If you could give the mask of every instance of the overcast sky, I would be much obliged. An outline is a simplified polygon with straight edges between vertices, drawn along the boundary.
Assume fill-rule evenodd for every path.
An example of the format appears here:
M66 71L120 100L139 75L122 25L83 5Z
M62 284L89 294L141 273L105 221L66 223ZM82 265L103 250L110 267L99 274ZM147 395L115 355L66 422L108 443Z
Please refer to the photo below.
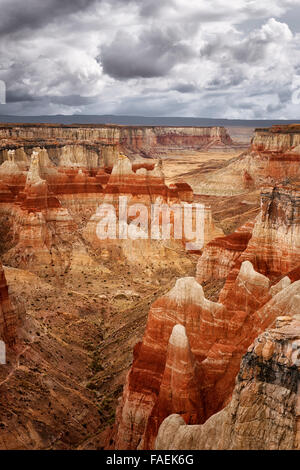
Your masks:
M0 77L7 85L7 105L0 104L0 114L120 114L154 116L181 116L252 119L259 118L300 119L300 0L0 0Z

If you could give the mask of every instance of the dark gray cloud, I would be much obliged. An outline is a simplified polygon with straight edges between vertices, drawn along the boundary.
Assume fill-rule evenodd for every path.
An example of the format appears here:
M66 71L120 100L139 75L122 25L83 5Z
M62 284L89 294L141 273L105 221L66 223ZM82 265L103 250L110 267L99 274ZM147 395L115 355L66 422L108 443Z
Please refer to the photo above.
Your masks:
M200 90L194 85L189 83L181 83L176 85L171 89L177 91L184 94L187 93L194 93Z
M136 0L136 2L140 9L140 12L141 16L147 17L152 16L157 16L165 7L171 8L175 6L173 0Z
M164 31L156 29L152 29L148 31L142 32L140 36L136 38L126 32L122 32L118 34L110 45L103 45L99 60L102 64L104 72L110 76L121 80L140 77L147 78L165 76L176 64L184 62L192 57L192 51L186 46L179 43L178 37L171 28Z
M95 97L87 97L79 95L53 96L50 95L46 97L40 96L34 96L27 93L27 94L20 91L12 91L8 90L6 94L6 99L7 103L37 102L42 100L45 103L50 103L61 104L69 106L80 106L90 104L95 100Z
M27 102L31 102L35 101L39 99L39 97L30 95L30 94L21 90L7 90L6 95L6 101L9 103Z
M15 33L27 29L40 28L47 24L68 14L74 13L86 9L93 4L97 0L48 0L44 1L38 0L29 0L25 1L21 0L1 0L0 5L1 9L0 26L0 34L2 35Z

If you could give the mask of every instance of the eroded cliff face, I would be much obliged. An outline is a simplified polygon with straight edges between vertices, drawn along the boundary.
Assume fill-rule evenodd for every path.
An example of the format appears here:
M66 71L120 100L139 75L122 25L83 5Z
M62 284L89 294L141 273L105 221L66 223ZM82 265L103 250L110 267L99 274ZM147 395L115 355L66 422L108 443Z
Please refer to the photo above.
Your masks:
M53 149L54 154L56 149L58 154L66 152L75 145L83 147L85 152L94 152L102 155L103 160L106 166L111 168L120 150L133 155L138 154L146 156L151 156L177 149L201 149L205 148L231 146L232 141L226 129L222 127L201 128L197 127L149 127L101 125L93 126L84 125L80 126L48 125L2 125L0 127L0 137L3 149L9 143L12 149L22 147L25 142L27 148L36 143ZM4 159L4 153L0 158Z
M198 191L203 194L228 195L242 194L254 189L262 187L266 185L272 185L291 178L299 178L300 172L300 131L299 126L275 126L269 129L256 129L255 134L249 149L239 157L230 161L226 167L203 176L201 183L198 186Z
M81 145L75 148L67 146L56 156L46 148L35 147L31 154L19 149L6 152L7 159L0 167L0 214L5 224L9 226L10 239L3 258L6 264L35 272L58 269L61 275L68 270L79 251L93 264L92 257L96 254L106 256L119 260L124 259L144 266L155 259L157 266L173 263L180 264L181 255L176 252L184 250L184 241L170 240L152 240L150 236L151 205L158 202L171 209L177 205L182 207L193 202L193 192L187 184L166 185L159 161L150 163L141 161L133 163L127 156L120 154L116 159L111 171L104 168L95 151L86 152ZM115 239L102 240L97 231L104 214L98 214L98 208L105 203L113 206L117 215L120 213L119 201L121 196L126 198L127 208L136 204L143 204L148 211L147 221L148 233L133 241L116 233ZM204 238L206 243L223 232L215 226L210 211L207 207L204 211Z
M194 426L188 426L181 416L174 414L168 417L161 425L156 441L156 449L219 450L299 450L300 443L299 436L299 410L300 334L300 327L299 314L291 315L278 317L272 329L268 330L256 339L242 359L231 401L222 411L213 416L202 425Z
M294 315L300 307L299 281L292 283L290 277L283 275L293 270L293 281L300 278L296 266L299 266L299 246L298 187L295 183L291 188L279 186L262 194L261 212L254 224L247 224L232 235L216 239L207 245L198 264L197 279L189 278L178 280L173 290L155 303L149 313L147 326L142 343L136 346L133 365L128 377L117 415L115 448L126 449L141 449L154 448L154 443L160 424L168 414L179 413L185 420L186 424L202 423L226 406L230 399L241 358L253 340L275 321L276 317L288 314ZM208 301L199 282L204 283L212 279L226 280L217 302ZM185 346L174 348L173 333L180 324L185 330L181 332L182 341L177 342ZM181 395L186 397L185 404L176 399L179 387ZM169 352L173 351L176 368L172 363Z
M11 303L8 292L8 288L2 264L0 264L0 340L2 340L9 346L13 346L17 341L17 318L16 313Z

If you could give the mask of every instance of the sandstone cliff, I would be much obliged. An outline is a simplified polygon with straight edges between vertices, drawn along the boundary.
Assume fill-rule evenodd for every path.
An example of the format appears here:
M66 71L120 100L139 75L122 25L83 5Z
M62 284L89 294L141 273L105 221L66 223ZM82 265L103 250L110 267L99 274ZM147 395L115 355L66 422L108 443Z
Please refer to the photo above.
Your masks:
M112 167L116 157L121 149L128 154L150 156L178 149L200 149L214 147L232 146L232 141L227 131L222 127L163 127L129 126L131 127L112 125L75 125L71 126L61 125L41 125L1 124L0 129L0 136L1 146L4 150L9 142L10 148L22 147L24 143L28 149L37 142L44 146L52 148L53 153L63 154L70 149L74 148L74 144L79 145L87 152L93 152L101 157L107 167ZM2 152L0 159L4 160L6 154Z
M299 178L300 174L300 148L299 141L300 137L299 126L274 126L273 128L267 129L256 129L250 148L240 156L228 162L227 166L219 170L210 172L202 177L201 181L197 186L198 192L203 194L226 195L243 194L253 189L262 187L266 185L272 185L290 178Z
M13 308L9 297L7 284L3 268L0 263L0 339L4 341L7 345L11 346L15 344L17 340L17 331L16 333L17 325L17 320L16 313Z
M151 205L159 200L170 208L175 204L183 205L193 203L193 192L187 184L166 185L159 160L152 164L145 161L134 163L127 157L121 154L115 160L112 170L105 169L103 162L94 150L87 150L84 146L63 146L58 153L48 148L34 147L32 153L23 149L11 150L6 153L7 158L0 167L0 216L10 227L10 249L5 252L4 259L5 263L37 272L45 271L49 265L63 273L69 268L75 254L74 245L84 251L86 243L91 251L108 250L115 259L126 259L133 263L140 261L144 265L149 263L155 257L158 264L168 259L167 263L179 261L176 250L181 252L184 248L182 241L168 240L154 241L150 239L150 232L146 238L133 243L129 240L106 240L103 244L97 233L97 226L102 217L97 214L98 207L104 204L112 204L119 215L119 196L126 196L128 205L143 204L148 208L149 220L145 221L150 227ZM215 227L210 211L207 207L204 216L205 221L204 234L205 243L215 236L222 234L221 230Z
M142 343L136 346L133 365L128 377L117 415L115 447L123 449L153 448L159 425L167 414L177 413L184 417L186 424L194 424L195 415L201 424L227 405L231 396L242 355L257 336L275 321L276 317L288 314L294 315L299 307L299 282L291 283L291 278L283 275L292 271L298 280L296 267L299 263L299 230L298 203L299 188L295 183L292 187L279 186L262 193L261 212L254 225L247 224L232 235L217 239L208 244L198 264L197 275L199 281L204 282L214 279L226 280L217 303L208 301L205 297L201 286L194 278L180 279L170 293L153 304L149 313L147 326ZM169 352L174 342L171 334L176 325L183 325L187 338L184 342L185 335L181 332L182 342L185 346L184 352L178 348L172 351L177 368L172 365ZM176 399L180 383L182 395L189 397L190 391L193 398L186 400L186 407ZM189 379L182 380L186 366ZM186 358L177 363L177 356ZM178 384L173 390L172 383Z
M300 327L299 314L294 317L290 316L278 317L275 326L258 337L243 358L231 400L225 409L213 416L202 425L194 426L187 425L181 416L174 414L168 417L161 425L156 441L156 449L219 450L299 450L300 446L299 425L299 373Z

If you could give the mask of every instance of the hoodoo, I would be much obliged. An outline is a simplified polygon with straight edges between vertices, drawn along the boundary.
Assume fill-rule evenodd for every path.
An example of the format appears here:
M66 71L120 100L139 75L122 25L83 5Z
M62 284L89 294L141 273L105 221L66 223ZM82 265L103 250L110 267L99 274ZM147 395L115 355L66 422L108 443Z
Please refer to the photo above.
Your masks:
M194 424L194 418L198 415L198 422L202 423L226 406L231 396L242 356L255 338L275 321L278 316L295 315L299 306L299 281L292 283L287 273L299 265L299 228L298 205L299 187L295 184L290 187L276 187L270 191L266 203L266 191L262 193L261 211L254 225L246 225L232 235L214 240L206 246L198 264L197 275L199 281L206 281L213 278L227 279L216 304L205 298L200 284L192 278L178 280L175 287L166 295L154 303L150 310L146 329L142 343L136 346L133 365L129 373L117 416L115 447L122 449L154 449L154 443L163 415L177 413L181 418L169 418L170 425L166 432L168 437L179 423ZM170 343L177 324L182 325L181 333L182 342L186 331L186 352L189 344L194 359L193 366L195 387L191 386L198 398L186 403L194 403L188 414L184 409L178 413L179 404L172 400L177 393L177 386L173 388L170 378ZM166 424L161 427L161 436L165 432ZM169 394L166 393L166 382L169 387ZM157 445L161 448L161 437ZM175 348L174 361L178 352ZM192 370L190 364L186 370Z
M179 414L171 414L161 425L156 441L156 450L296 450L300 450L299 429L299 379L300 321L292 316L278 317L275 327L258 337L243 357L231 401L223 410L213 416L202 425L194 426L188 426Z

